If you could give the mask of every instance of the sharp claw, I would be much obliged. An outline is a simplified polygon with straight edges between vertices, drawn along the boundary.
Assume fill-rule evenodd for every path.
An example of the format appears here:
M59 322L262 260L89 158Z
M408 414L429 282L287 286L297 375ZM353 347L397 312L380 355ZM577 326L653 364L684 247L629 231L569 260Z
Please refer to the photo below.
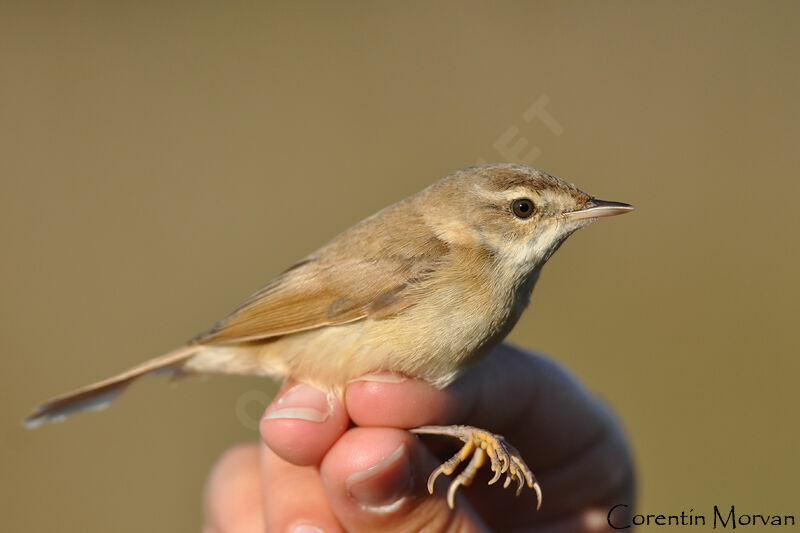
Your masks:
M431 495L434 493L434 488L435 482L439 475L443 473L443 465L438 466L430 475L428 479L427 486L428 490Z
M537 511L542 506L542 492L538 483L516 449L501 437L470 426L452 426L446 427L430 426L411 430L418 434L440 434L459 438L465 443L459 452L435 469L428 478L427 486L429 492L433 495L435 482L441 474L449 476L472 455L472 459L464 471L449 484L446 499L449 507L454 509L455 495L459 487L470 485L486 457L489 457L491 470L494 474L487 484L494 485L505 474L503 487L508 488L515 479L517 481L516 496L520 495L523 488L526 484L534 490L537 498Z
M532 487L536 494L537 498L537 511L541 508L542 502L542 492L538 482L534 482L533 487Z
M460 485L459 479L455 479L450 485L448 489L447 498L447 502L448 506L451 510L454 509L454 499L456 491Z

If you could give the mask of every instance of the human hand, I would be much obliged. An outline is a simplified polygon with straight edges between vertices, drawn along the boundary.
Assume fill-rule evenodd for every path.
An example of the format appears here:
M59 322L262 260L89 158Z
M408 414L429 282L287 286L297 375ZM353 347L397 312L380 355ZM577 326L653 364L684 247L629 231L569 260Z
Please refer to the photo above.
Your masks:
M205 492L206 533L236 533L254 531L306 533L353 531L522 531L567 532L608 530L607 511L614 503L633 503L633 465L621 428L603 405L551 360L504 344L445 390L439 390L421 381L380 374L349 384L344 405L310 386L287 383L267 410L261 425L262 442L233 448L214 466ZM404 430L418 426L468 424L504 435L521 453L537 477L544 493L544 506L537 512L534 492L526 489L519 498L499 485L488 486L488 466L482 469L472 486L458 491L455 510L448 509L444 496L450 480L440 476L432 497L425 487L428 475L449 453L436 458L426 445L461 444L443 439L420 439Z

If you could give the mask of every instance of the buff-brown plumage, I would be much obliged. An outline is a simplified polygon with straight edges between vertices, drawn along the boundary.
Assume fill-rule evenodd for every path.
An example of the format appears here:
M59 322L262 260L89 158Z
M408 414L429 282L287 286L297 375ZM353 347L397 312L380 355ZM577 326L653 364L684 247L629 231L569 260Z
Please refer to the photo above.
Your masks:
M385 209L354 226L280 275L218 324L175 351L112 378L42 404L27 420L30 426L59 419L74 412L104 406L138 376L161 370L179 375L197 373L253 374L295 378L339 393L350 380L370 372L388 370L428 380L441 387L450 383L467 364L486 353L506 336L526 306L541 267L569 234L597 217L624 212L630 206L599 202L565 181L524 166L501 164L463 169L415 195ZM525 220L516 216L508 206L517 198L531 198L536 212Z

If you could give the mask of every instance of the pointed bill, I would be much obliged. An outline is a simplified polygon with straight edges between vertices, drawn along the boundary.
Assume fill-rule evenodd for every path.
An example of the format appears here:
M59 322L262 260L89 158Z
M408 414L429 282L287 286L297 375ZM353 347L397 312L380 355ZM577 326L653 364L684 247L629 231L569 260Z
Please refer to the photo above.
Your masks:
M608 217L628 213L635 208L631 205L619 202L606 201L595 199L590 199L582 209L565 213L564 216L569 220L578 220L594 218Z

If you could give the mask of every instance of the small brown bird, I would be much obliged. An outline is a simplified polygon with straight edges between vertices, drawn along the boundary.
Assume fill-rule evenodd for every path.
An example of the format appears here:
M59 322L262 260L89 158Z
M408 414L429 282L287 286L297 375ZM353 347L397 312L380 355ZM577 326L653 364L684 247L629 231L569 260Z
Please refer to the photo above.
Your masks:
M218 324L174 351L151 360L124 373L43 403L24 421L29 428L60 420L76 412L104 408L136 378L150 373L195 374L236 374L290 377L342 396L348 382L370 372L389 371L426 380L439 388L449 385L466 367L488 353L510 332L526 306L543 265L571 233L596 219L628 212L634 208L627 204L597 200L570 184L536 169L510 164L496 164L466 168L360 222L281 274ZM451 508L457 487L469 484L488 456L494 476L490 485L506 474L505 485L518 481L517 495L525 484L536 490L540 506L542 492L519 453L499 436L469 426L425 427L414 429L414 433L451 435L466 442L461 450L432 473L427 486L431 492L438 474L451 475L459 465L471 457L469 464L451 483L447 497Z

